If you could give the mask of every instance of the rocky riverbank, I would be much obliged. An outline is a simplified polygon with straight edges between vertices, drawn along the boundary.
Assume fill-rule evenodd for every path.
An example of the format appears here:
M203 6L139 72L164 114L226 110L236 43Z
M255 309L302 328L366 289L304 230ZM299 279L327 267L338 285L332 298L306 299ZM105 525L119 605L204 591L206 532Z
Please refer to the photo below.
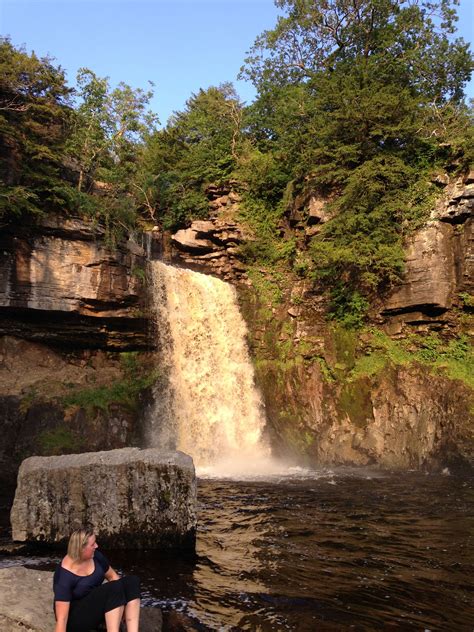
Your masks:
M50 632L55 628L55 620L52 608L52 586L53 576L52 572L27 569L23 567L0 569L0 584L2 588L0 592L0 629L4 632ZM163 621L161 610L154 608L141 608L140 632L161 632Z

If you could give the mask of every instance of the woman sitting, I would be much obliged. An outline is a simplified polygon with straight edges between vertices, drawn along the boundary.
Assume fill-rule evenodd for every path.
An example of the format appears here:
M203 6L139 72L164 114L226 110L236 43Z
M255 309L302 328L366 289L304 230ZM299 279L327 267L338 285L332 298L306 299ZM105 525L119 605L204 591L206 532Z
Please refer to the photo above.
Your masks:
M73 532L69 540L67 554L55 571L53 582L56 623L55 632L89 632L105 621L107 632L119 632L120 623L124 614L128 632L138 632L140 609L140 590L138 576L128 576L121 579L98 548L96 538L92 531L84 529ZM103 584L104 579L109 581Z

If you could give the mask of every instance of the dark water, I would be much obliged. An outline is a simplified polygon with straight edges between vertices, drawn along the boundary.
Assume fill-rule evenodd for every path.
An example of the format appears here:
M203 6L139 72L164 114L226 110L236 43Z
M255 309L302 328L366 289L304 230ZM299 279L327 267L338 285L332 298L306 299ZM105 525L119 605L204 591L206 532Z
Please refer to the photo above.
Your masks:
M298 477L260 481L200 480L198 490L200 502L197 560L165 558L147 553L109 552L112 562L126 572L136 572L141 575L147 604L184 611L204 630L306 631L327 630L393 630L474 631L473 577L474 479L416 474L398 475L344 472L316 474L311 478Z

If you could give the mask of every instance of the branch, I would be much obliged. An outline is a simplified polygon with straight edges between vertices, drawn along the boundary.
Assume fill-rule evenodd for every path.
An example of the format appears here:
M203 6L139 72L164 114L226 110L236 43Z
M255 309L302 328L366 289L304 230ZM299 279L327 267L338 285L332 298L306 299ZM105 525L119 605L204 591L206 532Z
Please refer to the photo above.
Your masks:
M17 104L17 97L15 97L8 101L3 105L0 105L0 110L12 111L21 112L27 111L31 106L31 104Z
M132 183L132 186L136 188L138 190L144 195L145 199L145 205L147 208L151 218L154 221L156 221L155 214L155 209L151 203L150 202L149 198L145 189L134 183Z

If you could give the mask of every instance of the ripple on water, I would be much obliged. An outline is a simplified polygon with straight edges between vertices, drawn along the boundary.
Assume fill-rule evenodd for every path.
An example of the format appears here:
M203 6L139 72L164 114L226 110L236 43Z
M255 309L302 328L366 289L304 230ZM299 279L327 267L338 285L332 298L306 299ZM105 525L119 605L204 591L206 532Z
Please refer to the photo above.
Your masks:
M146 604L183 611L198 622L202 629L223 631L254 630L268 631L291 630L299 632L386 629L470 632L474 629L474 612L472 602L474 507L473 479L450 476L395 475L350 469L294 470L287 468L287 472L238 480L208 477L198 479L199 517L196 558L189 559L146 552L108 552L112 562L123 570L141 574ZM15 558L0 563L37 565L38 559Z

